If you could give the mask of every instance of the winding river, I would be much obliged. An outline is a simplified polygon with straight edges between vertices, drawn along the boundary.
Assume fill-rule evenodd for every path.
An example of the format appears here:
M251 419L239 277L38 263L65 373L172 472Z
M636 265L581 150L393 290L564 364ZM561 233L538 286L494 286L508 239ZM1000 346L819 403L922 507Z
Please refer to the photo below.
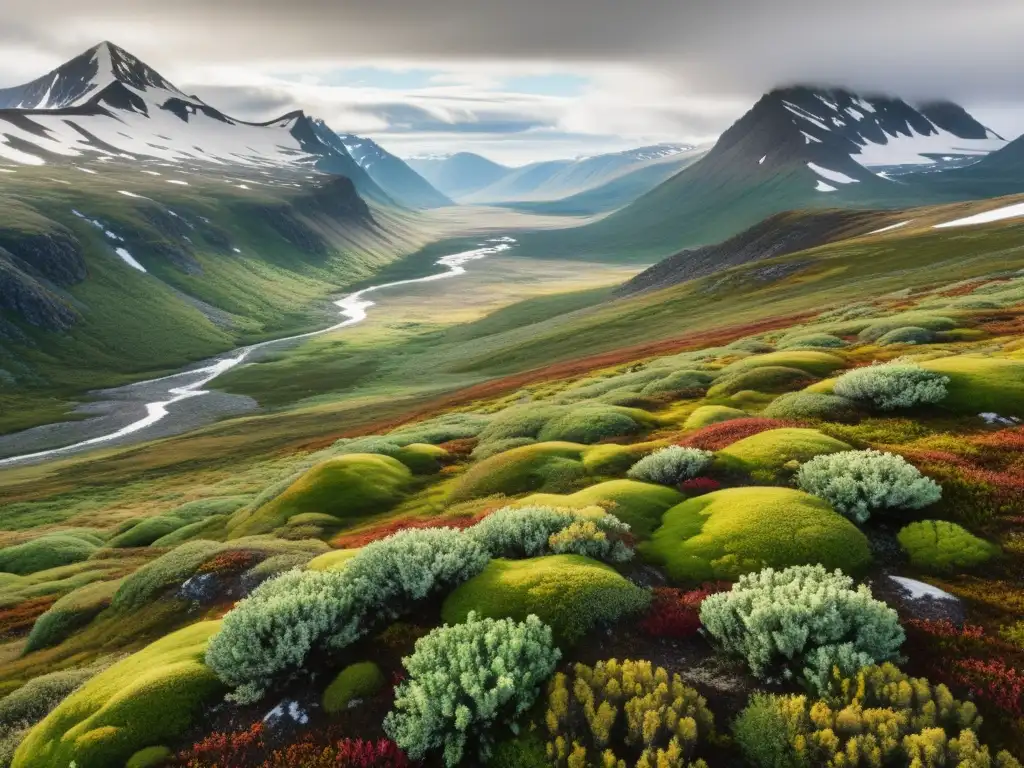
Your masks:
M366 297L373 293L398 286L435 281L459 276L466 272L465 264L510 249L516 239L506 236L487 240L478 248L445 256L436 262L444 271L428 276L378 284L348 295L335 302L343 319L332 326L316 331L271 340L236 349L227 356L218 357L201 366L166 376L138 382L102 392L108 400L94 407L86 406L81 410L102 413L103 418L41 426L8 436L0 436L0 450L4 442L24 440L27 435L52 442L62 433L80 435L93 422L116 419L124 420L124 412L127 408L134 412L129 422L95 436L53 448L9 456L0 460L0 467L24 463L32 463L102 445L124 444L130 435L132 442L183 432L199 423L174 424L175 417L181 415L181 409L170 410L177 403L213 394L204 387L226 372L251 358L260 351L356 325L366 319L368 310L376 303ZM236 401L248 399L223 395L234 403L233 407L227 404L212 419L209 412L203 416L207 424L216 417L251 409L256 406L240 407ZM144 415L139 415L138 408L144 405Z

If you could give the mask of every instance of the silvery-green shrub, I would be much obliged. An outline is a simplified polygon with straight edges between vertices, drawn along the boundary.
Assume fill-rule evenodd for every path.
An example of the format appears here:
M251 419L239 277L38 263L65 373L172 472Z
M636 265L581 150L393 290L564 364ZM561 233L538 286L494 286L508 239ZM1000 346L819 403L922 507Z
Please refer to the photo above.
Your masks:
M428 528L403 531L367 545L349 562L344 571L347 581L358 594L362 609L368 613L396 616L405 611L410 603L422 599L439 590L454 587L481 572L490 560L490 555L477 541L458 530L450 528Z
M874 510L890 508L918 509L936 502L941 498L942 490L936 482L924 476L912 465L898 455L871 450L847 451L815 457L801 466L796 476L797 485L803 490L826 500L838 511L858 523L867 521Z
M830 572L820 565L792 567L779 571L770 568L741 577L730 591L712 595L704 600L700 609L700 619L705 628L725 652L742 657L756 677L767 680L798 678L819 694L826 690L835 665L844 676L852 675L862 667L895 658L904 639L904 633L895 611L873 597L866 586L854 588L852 579L838 570Z
M610 514L598 516L585 515L576 510L543 506L502 507L465 531L467 535L480 543L492 557L521 558L536 557L552 553L561 554L567 553L584 554L599 559L617 562L628 560L631 556L629 549L621 542L620 537L629 532L629 526ZM552 539L582 520L590 521L595 530L587 542L583 540L582 529L577 530L571 535L557 538L559 549L554 549Z
M265 688L274 677L286 671L300 668L308 655L314 648L328 644L337 648L344 647L360 637L362 613L359 609L359 598L351 588L344 572L294 570L266 582L225 615L219 632L211 638L206 651L206 663L222 681L235 689L230 698L242 703L254 702L262 697Z
M947 395L948 377L927 370L912 362L899 359L888 363L871 365L846 372L837 379L833 387L834 394L854 400L866 401L885 411L941 402Z
M262 584L225 615L220 631L211 639L206 652L206 663L223 682L235 689L230 698L243 703L257 701L276 676L301 668L310 652L323 648L342 649L370 631L381 619L400 615L413 603L437 591L457 585L480 572L491 558L477 541L451 528L407 530L363 547L343 571L289 571Z
M711 465L714 457L711 452L689 447L671 446L656 451L639 460L626 473L632 479L666 485L675 485L699 475Z
M384 731L414 760L420 760L431 751L441 750L445 766L460 765L472 740L479 741L481 761L489 755L494 728L502 724L514 727L515 720L532 706L543 684L555 669L561 653L553 645L552 630L532 614L522 624L509 619L477 619L476 613L469 613L466 623L438 628L416 642L414 654L402 660L409 677L395 689L394 708L384 720Z

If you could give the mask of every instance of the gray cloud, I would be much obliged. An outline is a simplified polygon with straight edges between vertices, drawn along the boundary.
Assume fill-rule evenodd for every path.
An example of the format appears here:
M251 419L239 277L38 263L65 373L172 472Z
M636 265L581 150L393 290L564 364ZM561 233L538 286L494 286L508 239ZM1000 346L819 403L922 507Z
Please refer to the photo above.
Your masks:
M477 0L287 0L178 0L170 5L164 0L93 0L85 4L77 0L16 0L0 8L0 27L8 38L13 24L23 46L27 40L66 54L92 41L86 36L123 31L122 44L144 55L186 57L208 61L365 58L470 60L641 61L677 75L691 92L755 94L775 84L797 81L827 81L924 97L1019 99L1019 42L1024 31L1024 4L1017 0L867 0L726 0L686 3L675 0L517 0L513 2L481 2Z
M545 127L552 128L554 123L526 115L515 116L492 114L485 110L475 111L453 120L442 119L428 110L411 104L401 103L383 103L353 107L353 111L378 118L388 123L390 132L403 133L441 132L450 133L485 133L514 134Z

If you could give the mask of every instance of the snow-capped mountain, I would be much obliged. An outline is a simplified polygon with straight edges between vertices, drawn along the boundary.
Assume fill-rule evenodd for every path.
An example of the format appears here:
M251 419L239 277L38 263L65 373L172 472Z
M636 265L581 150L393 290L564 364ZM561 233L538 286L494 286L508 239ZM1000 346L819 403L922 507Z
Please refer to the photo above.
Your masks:
M301 168L350 177L361 195L383 202L423 207L450 203L410 169L370 173L363 169L377 163L355 161L338 135L324 123L298 110L262 124L234 119L195 96L184 93L154 69L116 45L105 41L31 83L0 91L0 163L39 165L54 162L81 162L85 160L155 160L163 163L233 165L270 169L274 167ZM352 146L360 142L349 136Z
M398 157L388 152L371 139L350 134L340 134L338 138L347 152L363 170L398 202L409 207L418 208L431 208L452 205L452 201L436 189L431 184L404 161Z
M802 86L775 90L765 95L744 117L724 133L708 158L728 154L738 161L737 153L760 166L765 173L799 161L815 174L818 192L835 191L837 184L849 184L875 174L885 178L894 173L921 170L922 166L949 167L974 162L1006 145L1006 141L973 118L961 106L948 102L935 102L915 107L897 97L861 95L844 89L820 89Z
M1007 185L993 186L986 178L974 182L971 172L987 157L996 160L1007 142L954 103L936 102L915 106L897 97L854 93L846 89L800 86L773 90L764 96L722 135L704 157L613 214L574 233L573 248L629 253L636 258L659 258L679 249L719 242L780 211L820 207L900 207L1007 194Z
M27 84L0 90L0 109L62 109L83 105L110 85L119 82L137 91L162 91L172 98L181 98L195 102L199 100L181 92L154 70L124 50L109 42L104 42L77 56L60 67Z

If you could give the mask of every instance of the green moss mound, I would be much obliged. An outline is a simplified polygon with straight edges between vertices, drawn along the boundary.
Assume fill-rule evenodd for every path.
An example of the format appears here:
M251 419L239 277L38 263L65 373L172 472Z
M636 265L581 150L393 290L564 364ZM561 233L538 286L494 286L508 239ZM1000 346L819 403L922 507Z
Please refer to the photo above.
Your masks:
M695 390L705 390L714 379L715 375L707 371L687 370L681 370L670 373L663 378L650 382L640 390L642 394L649 395L665 393L684 392Z
M924 571L941 574L974 568L987 562L1001 553L999 547L973 535L961 526L951 522L926 520L909 524L899 532L898 537L900 544L909 557L912 565Z
M351 701L372 696L382 689L385 683L385 678L379 667L373 662L366 661L353 664L342 670L324 691L322 702L324 710L330 714L335 714L346 709Z
M739 418L744 418L749 415L745 411L725 406L710 405L708 406L700 406L691 413L684 423L683 428L689 430L702 428L712 424Z
M925 312L906 312L887 318L872 322L859 333L859 338L864 341L876 342L890 332L909 327L921 328L933 332L948 331L957 327L957 322L948 317Z
M840 396L804 391L784 394L774 400L762 413L764 417L783 419L817 419L825 421L846 422L855 420L858 416L858 409L856 403Z
M1024 419L1024 361L972 355L962 355L954 357L945 357L920 363L921 367L948 377L947 395L940 406L963 414L977 414L983 412L995 412L1002 416L1014 416Z
M786 349L841 348L847 345L845 341L838 337L827 333L812 333L808 333L798 334L784 337L779 343L779 349Z
M125 768L153 768L164 765L173 757L173 753L168 747L162 746L155 746L142 749L135 753L125 764Z
M494 559L482 572L456 589L443 604L442 617L445 622L453 624L463 622L472 610L484 618L510 618L521 621L533 613L551 627L558 643L572 643L594 628L598 623L615 621L626 615L644 609L650 600L647 591L630 583L610 567L585 557L574 555L557 555L518 561Z
M345 568L348 562L358 554L360 548L337 550L323 554L309 560L305 565L308 570L324 571L331 570L341 570Z
M895 329L886 333L878 339L875 343L880 346L884 346L900 344L913 345L932 343L935 339L935 334L928 329L915 326L908 326Z
M236 514L229 526L232 537L270 532L283 525L294 515L313 512L328 514L349 521L386 511L404 499L413 474L403 463L392 457L373 454L351 454L330 459L314 466L300 476L280 495L253 511L244 510Z
M121 581L97 581L78 588L57 600L51 607L36 620L26 642L25 653L30 653L39 649L56 645L63 641L76 630L86 625L104 609L110 605L114 595L120 586Z
M683 502L665 514L664 523L639 550L645 558L662 565L673 580L680 582L696 582L715 579L731 579L769 566L780 568L797 565L822 563L828 569L840 568L846 573L859 573L869 564L870 554L867 539L852 523L837 513L823 500L797 490L769 487L750 487L722 490Z
M544 442L512 449L479 462L463 475L452 494L452 500L465 500L499 494L513 495L532 491L561 492L572 490L585 478L587 473L581 458L584 449L582 445L564 442Z
M0 572L22 575L26 575L84 561L93 555L100 548L97 538L85 535L65 534L56 533L42 536L36 539L0 550Z
M837 355L819 351L794 349L777 351L771 353L747 357L731 364L721 371L723 375L729 375L762 367L780 367L797 369L816 376L826 376L845 366L845 361Z
M649 442L629 445L608 444L595 446L587 449L583 455L583 463L588 473L596 477L623 476L634 463L651 451L664 446L662 442Z
M403 464L415 474L422 475L429 475L440 471L443 460L448 457L448 452L444 449L428 443L414 443L398 448L391 456Z
M798 428L783 428L764 432L741 440L721 450L718 455L727 466L765 477L773 477L783 472L793 462L802 463L816 456L850 450L850 445L812 429Z
M72 694L31 730L15 754L11 768L66 768L73 760L77 768L106 768L121 765L142 749L172 741L184 733L204 706L223 694L225 688L202 662L208 640L219 629L220 621L208 621L195 624L167 636L105 670Z
M789 391L805 387L815 381L815 377L799 369L777 366L765 366L747 370L740 370L721 378L708 392L708 397L724 397L747 391L772 393Z
M108 546L114 548L128 548L149 546L158 540L174 532L188 524L187 520L171 515L163 515L140 521L124 532L110 539Z
M567 412L548 421L538 434L538 439L542 441L562 441L586 444L592 444L604 439L634 434L642 429L644 425L652 423L651 416L642 410L606 405L583 405L572 409Z
M632 535L644 539L660 524L662 516L667 510L684 499L683 495L673 489L662 486L630 480L611 480L590 487L570 495L534 494L522 500L521 505L563 507L578 509L596 506L603 507L630 526Z

